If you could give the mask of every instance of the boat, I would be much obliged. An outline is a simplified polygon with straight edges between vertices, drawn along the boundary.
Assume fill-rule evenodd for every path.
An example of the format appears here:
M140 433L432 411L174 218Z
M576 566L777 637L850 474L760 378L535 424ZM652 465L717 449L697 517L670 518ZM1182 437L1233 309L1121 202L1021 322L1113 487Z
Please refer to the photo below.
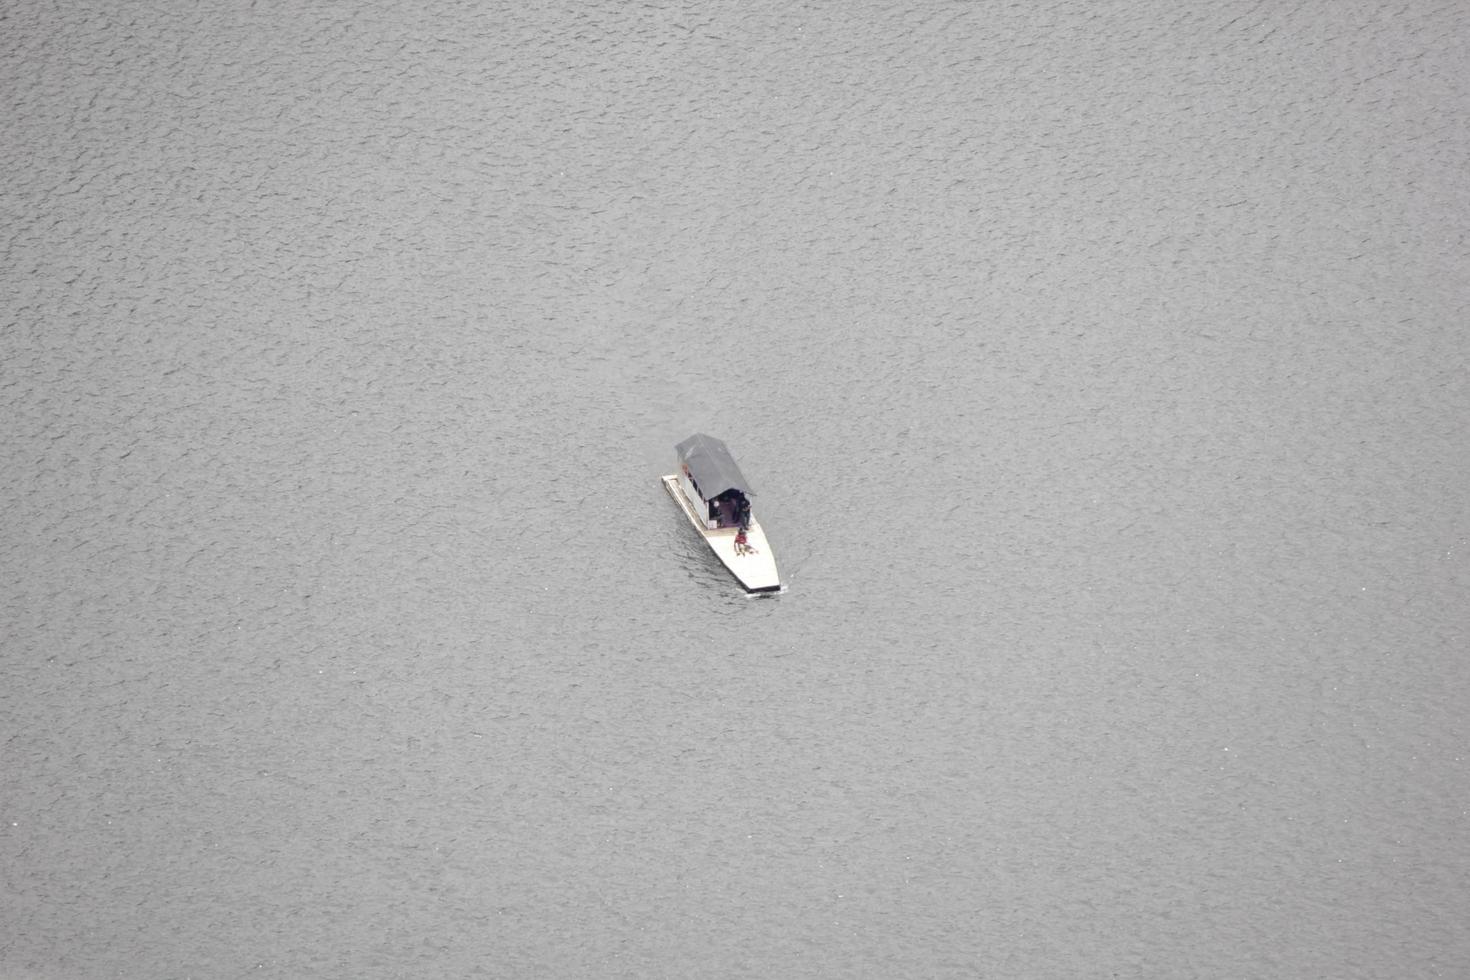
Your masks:
M724 442L712 436L696 433L675 446L680 470L661 478L664 487L724 566L748 593L780 592L781 584L776 563L763 529L752 513L749 499L754 493Z

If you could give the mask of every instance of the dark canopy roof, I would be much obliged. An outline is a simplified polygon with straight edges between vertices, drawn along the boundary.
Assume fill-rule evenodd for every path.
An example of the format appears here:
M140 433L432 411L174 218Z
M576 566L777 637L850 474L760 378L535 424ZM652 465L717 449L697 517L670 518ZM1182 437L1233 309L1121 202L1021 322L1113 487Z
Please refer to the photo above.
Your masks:
M730 489L736 489L748 495L754 494L723 441L701 433L697 433L675 446L680 460L688 469L702 497L708 501Z

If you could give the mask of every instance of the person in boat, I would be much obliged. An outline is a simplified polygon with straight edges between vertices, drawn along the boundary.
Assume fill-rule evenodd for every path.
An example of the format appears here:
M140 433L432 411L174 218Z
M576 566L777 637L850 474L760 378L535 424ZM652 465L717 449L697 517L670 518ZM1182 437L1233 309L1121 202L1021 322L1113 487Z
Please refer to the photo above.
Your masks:
M716 499L715 503L718 509L718 523L720 527L736 526L739 522L739 502L740 498L737 491L728 491Z
M734 543L734 550L737 555L753 554L757 551L748 542L746 528L742 527L738 531Z

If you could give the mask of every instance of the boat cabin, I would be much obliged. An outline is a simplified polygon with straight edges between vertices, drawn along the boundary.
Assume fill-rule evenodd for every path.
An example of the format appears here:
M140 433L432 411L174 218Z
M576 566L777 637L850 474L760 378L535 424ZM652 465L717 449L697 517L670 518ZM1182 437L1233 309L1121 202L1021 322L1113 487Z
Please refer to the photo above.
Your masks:
M751 505L749 499L754 494L723 441L704 434L696 434L675 446L680 464L678 479L682 491L708 529L743 527L748 528L751 522Z

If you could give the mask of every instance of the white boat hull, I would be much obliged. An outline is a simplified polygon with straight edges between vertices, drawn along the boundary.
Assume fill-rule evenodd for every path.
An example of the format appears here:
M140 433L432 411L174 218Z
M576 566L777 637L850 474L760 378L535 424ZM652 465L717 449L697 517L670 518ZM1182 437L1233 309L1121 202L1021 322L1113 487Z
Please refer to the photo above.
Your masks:
M777 566L759 522L752 518L746 533L748 544L754 549L753 553L736 555L734 543L737 530L733 528L708 528L682 489L677 474L662 476L663 485L696 530L727 569L748 592L776 592L781 588Z

